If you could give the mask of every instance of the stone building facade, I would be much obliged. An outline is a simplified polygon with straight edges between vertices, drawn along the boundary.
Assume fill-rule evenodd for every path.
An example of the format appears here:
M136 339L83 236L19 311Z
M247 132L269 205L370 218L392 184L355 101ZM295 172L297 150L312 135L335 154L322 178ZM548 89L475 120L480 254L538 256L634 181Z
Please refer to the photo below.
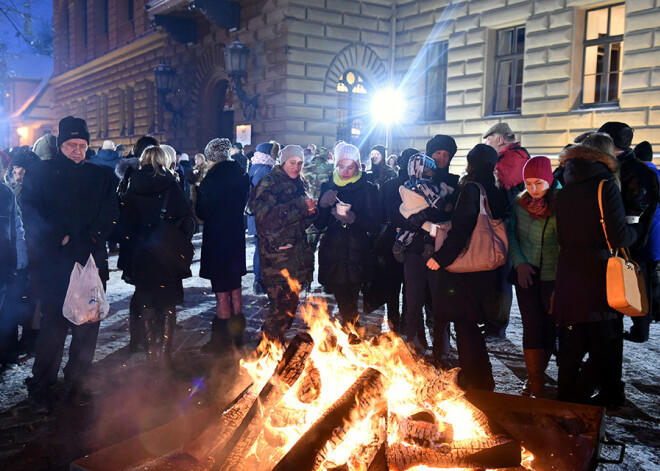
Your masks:
M72 114L87 118L95 145L108 138L128 145L147 132L189 153L199 151L210 138L222 135L233 139L236 125L250 125L252 145L272 139L285 143L332 145L338 138L354 141L364 147L387 140L393 153L411 145L423 149L426 140L435 133L452 134L457 140L460 156L481 139L481 134L494 123L506 120L532 153L556 154L576 135L610 120L625 121L636 130L635 141L647 140L660 146L660 11L657 0L596 1L592 0L479 0L461 1L423 0L395 2L384 0L242 0L238 3L183 0L54 0L55 70L51 80L57 117ZM245 88L249 96L258 95L256 115L248 121L243 114L243 104L232 92L224 61L224 46L237 39L250 49ZM388 85L403 91L409 108L389 130L373 125L368 102ZM163 62L176 70L174 91L162 99L156 89L153 69ZM241 6L237 32L230 32L231 24L209 4L235 11L236 3Z

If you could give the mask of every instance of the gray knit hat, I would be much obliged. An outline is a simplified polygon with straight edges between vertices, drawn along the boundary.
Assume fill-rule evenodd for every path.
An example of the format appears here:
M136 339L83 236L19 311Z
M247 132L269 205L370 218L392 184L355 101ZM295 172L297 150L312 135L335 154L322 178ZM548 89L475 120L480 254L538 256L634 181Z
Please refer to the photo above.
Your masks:
M224 138L215 138L208 143L205 148L204 153L208 161L213 162L220 162L228 160L230 155L231 143L230 139Z
M283 165L289 159L293 157L298 157L304 160L304 152L301 146L297 145L287 145L281 150L280 157L280 164Z

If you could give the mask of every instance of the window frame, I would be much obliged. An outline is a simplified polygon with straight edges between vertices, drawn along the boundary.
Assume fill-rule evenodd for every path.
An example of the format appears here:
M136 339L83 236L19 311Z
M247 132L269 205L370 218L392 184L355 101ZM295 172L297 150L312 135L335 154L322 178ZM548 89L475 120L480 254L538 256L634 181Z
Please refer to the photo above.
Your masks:
M359 142L365 139L365 134L368 127L368 111L366 107L366 101L363 97L368 96L372 88L368 80L363 73L354 68L348 68L341 75L335 88L337 95L337 110L336 135L338 140L342 140L360 147ZM352 131L353 125L355 121L361 121L360 134L354 137ZM349 73L354 74L355 78L354 84L349 84L346 78ZM365 89L365 93L354 93L353 89L360 85ZM336 88L342 83L348 89L345 91L341 91Z
M438 41L430 44L427 53L427 63L425 81L424 108L424 119L427 121L446 121L447 96L448 74L448 55L449 43L446 39L445 41ZM432 73L438 76L438 82L441 93L434 94L435 99L431 100L432 96L429 89ZM437 56L433 59L431 55L436 52L431 48L438 47ZM438 106L433 110L429 109L432 102Z
M494 80L491 111L491 115L502 115L521 114L523 95L523 85L526 25L522 24L496 30L495 33L495 53L493 57L493 62ZM509 74L509 82L506 87L507 90L512 91L509 95L507 102L507 109L501 110L497 109L498 98L501 87L499 83L500 72L502 64L507 62L511 62L511 70L515 72ZM511 53L505 54L499 54L499 47L500 43L499 36L507 31L512 31ZM516 107L518 85L516 81L518 68L521 62L522 66L520 80L520 106ZM517 51L517 39L521 29L523 32L522 51Z
M611 23L611 12L614 7L625 5L625 1L585 10L584 21L584 26L582 46L582 63L580 95L580 109L587 109L609 108L615 106L619 106L621 87L621 83L623 75L620 67L618 71L618 87L616 100L610 100L596 101L589 103L584 103L585 77L585 73L587 65L586 55L586 51L588 47L605 45L603 71L609 70L611 51L611 45L616 43L620 44L621 64L623 61L623 42L624 34L613 36L609 35ZM589 13L595 11L608 9L607 23L608 27L608 33L606 37L587 40ZM600 91L601 98L608 96L610 89L608 81Z

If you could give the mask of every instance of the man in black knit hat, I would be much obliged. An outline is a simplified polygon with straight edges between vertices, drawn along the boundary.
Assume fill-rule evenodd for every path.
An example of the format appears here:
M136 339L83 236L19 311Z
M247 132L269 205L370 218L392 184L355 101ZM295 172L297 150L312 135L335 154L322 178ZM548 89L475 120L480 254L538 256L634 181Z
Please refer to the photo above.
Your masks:
M92 362L100 323L74 325L63 316L62 311L71 273L75 262L85 265L91 253L99 270L99 275L105 284L109 277L107 260L106 241L119 216L118 205L111 179L101 168L85 161L90 137L86 122L82 119L69 116L60 120L57 140L58 152L52 159L35 163L27 169L23 184L21 207L23 212L32 279L42 301L42 323L37 341L32 376L26 380L32 410L39 413L49 412L54 405L56 384L68 330L72 329L72 339L69 351L69 360L64 368L65 398L77 401L82 399L82 383Z

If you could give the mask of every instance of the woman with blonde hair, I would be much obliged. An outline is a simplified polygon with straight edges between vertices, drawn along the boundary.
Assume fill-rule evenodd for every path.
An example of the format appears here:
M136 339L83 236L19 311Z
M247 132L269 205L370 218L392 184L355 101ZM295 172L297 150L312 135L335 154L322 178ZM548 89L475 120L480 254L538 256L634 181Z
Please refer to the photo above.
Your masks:
M148 239L154 229L161 221L161 214L164 210L165 220L182 221L179 227L191 238L194 230L194 223L191 210L175 177L170 170L171 158L160 146L150 146L144 150L139 160L139 170L131 174L127 190L122 200L122 209L131 247L130 276L135 285L134 304L138 309L144 336L146 341L147 363L156 363L163 352L169 360L176 321L176 305L183 302L182 278L173 267L165 265L143 249L140 242Z

